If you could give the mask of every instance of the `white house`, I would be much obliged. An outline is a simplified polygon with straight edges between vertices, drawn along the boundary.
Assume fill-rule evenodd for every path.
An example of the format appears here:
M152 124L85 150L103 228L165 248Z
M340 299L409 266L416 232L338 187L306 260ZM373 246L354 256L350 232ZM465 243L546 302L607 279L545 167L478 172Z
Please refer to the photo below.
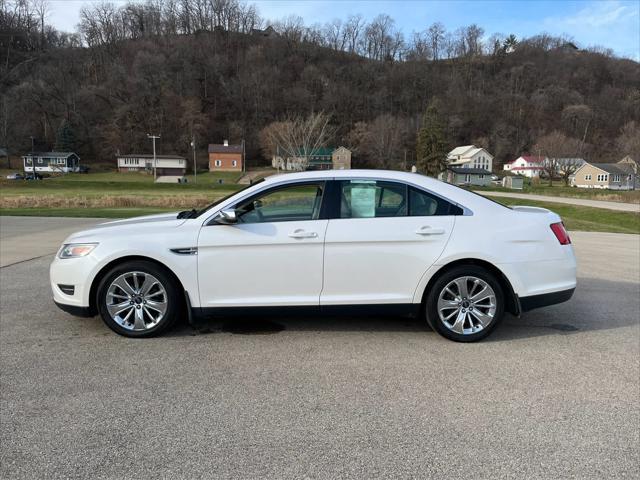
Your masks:
M25 172L33 172L35 163L35 172L78 172L80 159L78 155L72 152L30 152L22 157Z
M450 166L454 166L468 168L483 169L492 172L492 166L493 156L483 148L476 147L475 145L468 145L454 148L447 156L447 161Z
M517 175L521 175L530 178L538 178L543 171L544 164L547 160L546 157L533 156L529 155L523 155L514 160L511 161L504 164L503 169Z
M119 172L136 171L144 171L153 172L153 155L149 154L132 154L128 155L121 155L117 156L117 166ZM156 155L156 169L157 175L161 175L180 176L185 174L187 165L184 157L173 155Z

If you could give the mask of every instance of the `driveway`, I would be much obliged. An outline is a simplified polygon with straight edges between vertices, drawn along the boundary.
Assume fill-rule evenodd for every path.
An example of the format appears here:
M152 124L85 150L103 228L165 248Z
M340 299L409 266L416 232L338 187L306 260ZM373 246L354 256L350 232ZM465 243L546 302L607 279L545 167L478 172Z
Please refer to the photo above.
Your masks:
M635 204L619 202L614 202L575 198L529 194L505 192L487 191L476 191L476 193L487 196L498 197L505 197L516 198L526 200L531 200L567 204L590 207L607 209L621 211L640 213L640 204Z
M639 236L571 232L579 261L579 286L571 302L527 313L521 318L509 317L486 342L462 345L442 339L417 318L319 318L215 320L194 331L184 324L164 337L142 340L127 339L114 334L98 319L78 319L57 310L50 300L47 270L52 257L48 256L0 268L0 478L241 478L245 479L326 478L639 478L640 410L640 240ZM10 243L20 236L7 234L1 241Z

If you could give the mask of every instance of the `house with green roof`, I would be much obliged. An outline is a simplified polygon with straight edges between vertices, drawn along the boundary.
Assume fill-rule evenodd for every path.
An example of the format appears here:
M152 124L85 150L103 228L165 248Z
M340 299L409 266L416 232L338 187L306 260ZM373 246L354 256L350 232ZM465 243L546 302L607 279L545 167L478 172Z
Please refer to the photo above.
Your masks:
M303 148L298 149L296 156L286 157L278 154L273 157L272 164L274 168L291 171L316 170L341 169L351 169L351 151L343 146L337 148L327 147L321 147L308 151Z

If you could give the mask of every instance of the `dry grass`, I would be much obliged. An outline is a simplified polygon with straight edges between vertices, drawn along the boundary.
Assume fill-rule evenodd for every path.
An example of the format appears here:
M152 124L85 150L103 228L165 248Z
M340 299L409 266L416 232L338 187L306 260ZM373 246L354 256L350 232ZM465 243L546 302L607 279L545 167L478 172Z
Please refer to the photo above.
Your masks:
M115 195L89 196L33 195L12 195L10 196L0 196L0 208L4 209L19 208L127 208L150 207L173 208L179 209L184 208L195 208L205 206L216 200L216 196L208 195L192 195L186 196L178 195L156 196ZM217 195L218 199L224 195Z

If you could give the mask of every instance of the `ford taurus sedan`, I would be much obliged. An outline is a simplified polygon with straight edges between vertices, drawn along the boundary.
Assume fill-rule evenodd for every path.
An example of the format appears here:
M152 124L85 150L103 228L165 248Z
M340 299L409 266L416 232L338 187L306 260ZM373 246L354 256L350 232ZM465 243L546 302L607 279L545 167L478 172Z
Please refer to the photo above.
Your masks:
M271 177L202 209L109 222L69 236L61 247L49 270L55 304L78 317L100 314L108 328L128 337L148 337L167 330L181 317L190 319L238 314L276 314L320 312L324 315L343 314L413 314L425 319L434 331L451 340L467 342L484 338L497 327L506 311L518 315L528 310L569 300L576 286L576 262L569 237L559 216L545 209L529 207L507 207L460 188L418 174L386 171L349 170L296 173Z

